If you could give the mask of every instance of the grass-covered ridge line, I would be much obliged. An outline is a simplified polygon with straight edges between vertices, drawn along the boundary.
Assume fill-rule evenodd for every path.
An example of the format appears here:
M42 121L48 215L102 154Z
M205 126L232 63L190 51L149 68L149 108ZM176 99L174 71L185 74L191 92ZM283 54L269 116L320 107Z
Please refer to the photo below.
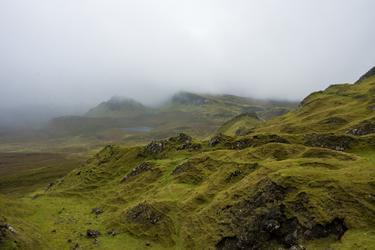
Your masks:
M4 226L0 235L0 244L6 248L75 249L303 249L375 249L375 201L374 197L375 177L375 140L374 105L375 77L368 74L355 84L335 85L307 97L296 110L264 122L251 115L239 116L227 122L219 129L217 134L206 140L182 134L166 139L153 141L146 145L129 147L108 145L95 155L63 177L21 199L16 205L6 197L1 197L0 213L3 219L2 225L9 224L16 230L16 235ZM202 99L193 99L200 104Z

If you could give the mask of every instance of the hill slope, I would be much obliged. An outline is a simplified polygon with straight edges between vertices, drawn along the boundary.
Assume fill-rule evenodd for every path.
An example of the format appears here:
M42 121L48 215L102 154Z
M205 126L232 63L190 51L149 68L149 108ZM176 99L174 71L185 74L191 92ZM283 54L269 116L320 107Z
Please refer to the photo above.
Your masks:
M34 232L40 232L43 238L37 238L41 248L124 249L228 249L371 249L375 247L375 202L374 197L375 167L374 96L375 76L369 76L355 84L336 85L307 97L297 110L263 123L258 124L245 135L233 136L219 134L206 141L196 140L185 134L152 142L145 146L123 148L118 146L108 145L83 165L34 195L33 199L25 198L23 202L34 212L21 217L36 228L33 232L16 221L14 227L28 237L36 237ZM244 116L234 120L234 124L249 117Z

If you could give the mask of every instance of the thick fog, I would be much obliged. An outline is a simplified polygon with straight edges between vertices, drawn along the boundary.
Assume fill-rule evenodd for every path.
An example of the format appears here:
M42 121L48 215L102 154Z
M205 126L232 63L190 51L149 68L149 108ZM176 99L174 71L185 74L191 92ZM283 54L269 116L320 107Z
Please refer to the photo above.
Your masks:
M299 100L312 91L324 88L332 83L355 81L359 76L375 64L374 0L256 0L223 1L218 0L76 0L0 0L0 104L2 108L34 105L89 106L116 95L135 98L147 104L155 103L180 90L213 93L227 93L255 97Z

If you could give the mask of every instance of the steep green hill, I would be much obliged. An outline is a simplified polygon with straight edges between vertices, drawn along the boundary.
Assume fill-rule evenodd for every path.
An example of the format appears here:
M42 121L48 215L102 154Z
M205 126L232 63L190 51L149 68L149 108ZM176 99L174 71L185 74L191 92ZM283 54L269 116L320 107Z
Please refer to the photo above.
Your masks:
M152 109L145 106L141 103L129 98L117 97L116 95L109 100L101 103L97 106L88 111L84 116L91 117L130 117L141 114L147 113L151 113Z
M12 213L1 211L11 227L20 233L13 234L6 228L0 239L7 246L14 241L14 236L25 238L17 245L22 248L24 244L36 244L41 249L276 249L375 249L375 243L375 153L374 100L375 76L369 74L355 84L335 85L307 97L296 110L262 123L252 124L257 120L254 115L244 115L227 122L222 128L225 134L219 133L208 140L195 139L183 133L167 139L153 141L145 146L127 147L109 145L67 175L21 201L18 207L27 206L28 212L21 215L18 222ZM231 135L234 129L242 126L248 130L245 134ZM202 100L193 98L193 105L201 105Z
M225 135L232 136L242 136L251 133L257 125L261 123L261 121L255 113L244 113L233 118L226 122L218 129L218 133L221 133Z

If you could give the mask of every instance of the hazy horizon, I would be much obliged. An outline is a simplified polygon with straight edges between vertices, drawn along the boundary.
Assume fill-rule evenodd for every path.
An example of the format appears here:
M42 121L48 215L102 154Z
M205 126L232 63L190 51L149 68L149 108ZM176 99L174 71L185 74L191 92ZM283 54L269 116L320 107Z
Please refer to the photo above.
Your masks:
M300 100L313 91L323 89L332 83L353 82L375 64L375 52L372 48L375 41L375 33L371 32L375 17L372 12L375 2L367 0L289 1L191 1L114 1L61 1L23 0L17 1L5 0L0 2L0 104L3 109L12 109L25 106L49 106L86 108L106 100L115 95L129 97L148 105L160 102L177 91L217 94L228 94L265 99Z

